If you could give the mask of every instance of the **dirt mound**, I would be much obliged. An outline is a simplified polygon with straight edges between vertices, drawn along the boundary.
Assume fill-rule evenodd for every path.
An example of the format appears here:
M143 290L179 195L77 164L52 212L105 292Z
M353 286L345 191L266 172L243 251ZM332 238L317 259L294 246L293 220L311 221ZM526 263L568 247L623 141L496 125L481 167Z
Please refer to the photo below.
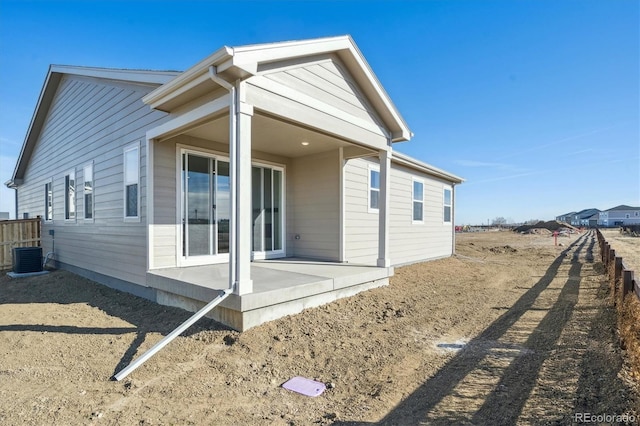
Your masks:
M575 231L578 231L578 229L566 223L554 220L552 221L546 221L548 222L540 221L533 225L523 225L518 227L514 229L514 232L523 233L527 233L532 229L545 229L549 231L554 231L564 228Z
M532 228L526 231L522 231L522 233L526 234L545 235L551 235L552 233L553 232L545 228Z
M504 245L506 246L500 246L494 247L487 249L491 252L495 254L516 253L517 251L516 249L508 245Z

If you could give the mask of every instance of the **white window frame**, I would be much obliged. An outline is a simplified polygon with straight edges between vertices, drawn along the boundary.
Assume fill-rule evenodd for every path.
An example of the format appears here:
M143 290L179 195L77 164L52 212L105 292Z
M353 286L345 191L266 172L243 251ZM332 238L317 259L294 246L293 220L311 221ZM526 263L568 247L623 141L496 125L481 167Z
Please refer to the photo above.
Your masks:
M372 188L372 172L378 173L378 180L380 183L380 170L379 166L369 165L367 169L367 183L368 181L367 188L368 188L367 195L367 211L370 213L379 213L379 207L377 208L371 207L372 196L371 198L372 191L377 191L378 195L378 204L380 200L380 188Z
M140 155L141 157L140 148L140 143L136 142L125 147L123 151L123 217L124 221L140 222L140 195L141 191L140 184L140 172L141 164ZM135 216L127 216L127 187L134 184L137 184L137 200L136 204L137 210ZM136 161L137 159L137 176L134 183L134 179L129 179L127 175L127 154L132 151L137 151Z
M53 222L53 179L51 178L45 182L45 193L44 214L44 218L45 222ZM51 206L51 214L48 213L49 209L49 201ZM49 196L49 191L50 193L50 199Z
M425 188L425 183L423 179L415 178L417 177L412 177L411 188L412 199L411 206L411 216L413 224L424 224L424 217L425 213L424 210ZM421 209L422 215L422 219L415 219L414 210L416 203L420 203L422 207ZM415 183L419 183L422 187L422 196L420 200L416 199L415 188Z
M77 199L76 195L77 193L76 170L72 169L64 175L64 218L65 222L75 222L77 218ZM73 200L70 199L70 192L69 190L70 186L69 182L73 179ZM73 217L71 217L71 208L73 204Z
M95 195L94 172L94 162L92 161L83 167L83 217L86 222L94 222L95 216ZM86 199L87 193L87 185L86 187L87 179L87 170L89 169L91 173L91 192L91 212L92 214L90 218L87 217L87 203Z
M453 192L451 187L444 187L443 190L443 223L446 224L450 224L452 223L453 213ZM445 211L448 206L449 208L449 220L446 220L446 218ZM449 203L446 203L446 192L449 191Z
M176 188L179 188L176 192L176 223L182 224L184 220L184 203L185 197L182 176L182 156L185 154L193 154L213 158L219 161L230 162L229 154L224 152L185 145L176 144ZM259 161L252 161L252 166L272 168L270 169L282 171L282 227L281 231L282 245L282 249L270 252L263 252L251 251L253 259L259 260L282 257L286 257L287 247L287 241L286 237L287 233L287 170L285 165L263 160ZM184 266L193 266L225 263L229 261L229 253L221 253L214 255L184 256L182 249L176 250L176 264L181 267ZM181 248L183 243L188 244L185 238L182 225L176 233L176 246Z

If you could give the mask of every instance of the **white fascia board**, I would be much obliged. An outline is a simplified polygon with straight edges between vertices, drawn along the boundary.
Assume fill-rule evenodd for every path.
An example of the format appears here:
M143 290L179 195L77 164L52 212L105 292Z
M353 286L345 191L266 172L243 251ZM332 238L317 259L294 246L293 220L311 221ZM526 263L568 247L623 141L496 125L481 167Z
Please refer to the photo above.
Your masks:
M349 37L349 41L351 45L350 50L354 59L358 64L370 85L393 119L397 125L397 129L392 129L393 142L409 141L412 138L413 134L386 92L361 52L353 40Z
M181 87L200 77L204 74L208 74L209 66L219 64L233 55L233 49L226 46L223 47L172 79L142 98L143 102L149 105L153 104L155 105L170 100Z
M447 172L443 170L423 162L404 154L395 151L393 152L392 161L393 161L426 173L446 180L456 184L464 183L465 179Z
M350 48L353 44L349 36L341 36L337 37L322 38L306 40L244 46L234 48L234 63L239 64L274 62L286 59L319 54L333 52Z
M164 84L177 76L180 72L170 71L131 70L125 69L116 69L72 66L60 65L52 65L50 71L56 73L66 74L115 80L127 81L128 82L154 84Z
M56 86L59 82L59 75L52 79L53 70L53 66L50 66L47 72L47 74L39 95L37 103L33 113L17 160L11 180L14 182L18 182L18 174L20 166L25 159L24 157L31 138L36 126L36 122L42 121L42 118L39 113L44 106L44 104L50 102L50 101L53 96L50 92L55 89L49 86L52 85ZM48 101L48 102L44 102L45 98L45 94ZM56 80L54 85L51 80ZM48 110L48 105L45 106Z
M161 139L171 137L181 132L198 125L216 115L229 107L230 99L230 94L225 94L223 96L191 110L168 121L156 127L149 130L146 135L148 140L157 139Z

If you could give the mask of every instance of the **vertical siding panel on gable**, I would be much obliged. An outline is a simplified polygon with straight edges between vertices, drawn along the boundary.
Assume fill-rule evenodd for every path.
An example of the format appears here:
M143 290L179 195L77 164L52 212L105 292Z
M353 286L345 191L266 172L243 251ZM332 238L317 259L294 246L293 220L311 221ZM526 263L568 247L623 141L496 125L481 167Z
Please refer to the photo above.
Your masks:
M19 209L32 217L44 215L44 184L53 177L53 222L44 223L43 246L45 251L51 250L53 243L47 230L54 229L56 259L61 262L141 285L146 283L147 246L146 231L146 130L163 121L166 114L151 110L140 100L152 87L65 76L61 82L34 150L19 191ZM140 146L140 221L130 222L124 220L123 167L123 149L134 142ZM94 221L84 221L83 167L93 161L94 168ZM76 171L76 220L64 221L64 177L71 169Z

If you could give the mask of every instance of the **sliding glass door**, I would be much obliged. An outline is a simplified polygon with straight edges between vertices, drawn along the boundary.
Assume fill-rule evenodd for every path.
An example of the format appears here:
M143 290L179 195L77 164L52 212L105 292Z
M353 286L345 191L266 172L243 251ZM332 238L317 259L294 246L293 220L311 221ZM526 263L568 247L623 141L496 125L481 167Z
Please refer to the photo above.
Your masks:
M252 170L252 183L253 237L252 245L254 253L254 258L265 258L283 253L283 174L282 170L270 167L254 166Z
M229 163L216 158L190 153L182 153L183 233L183 257L202 256L212 256L229 253L229 221L230 215L229 192Z
M228 260L229 246L230 192L229 163L227 159L198 152L183 150L181 156L182 169L181 174L182 256L187 265L223 262ZM284 233L283 195L284 191L283 170L270 166L254 165L252 169L252 196L253 222L252 245L254 258L261 259L284 255L283 239Z

